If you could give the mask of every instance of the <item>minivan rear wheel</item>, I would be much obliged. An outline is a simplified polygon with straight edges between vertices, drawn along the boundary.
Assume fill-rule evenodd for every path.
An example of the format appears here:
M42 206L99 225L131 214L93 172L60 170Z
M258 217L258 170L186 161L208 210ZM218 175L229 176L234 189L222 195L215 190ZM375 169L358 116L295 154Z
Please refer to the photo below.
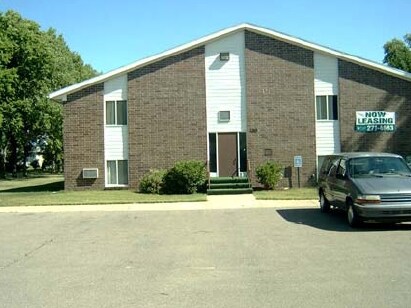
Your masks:
M323 191L321 191L319 195L320 203L320 208L321 212L328 212L330 209L330 204L328 200L326 198Z

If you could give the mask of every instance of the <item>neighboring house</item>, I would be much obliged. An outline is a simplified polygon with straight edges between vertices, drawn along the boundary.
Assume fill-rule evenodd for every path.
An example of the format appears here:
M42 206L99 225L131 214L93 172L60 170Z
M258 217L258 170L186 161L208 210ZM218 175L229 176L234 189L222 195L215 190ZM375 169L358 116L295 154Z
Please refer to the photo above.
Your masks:
M180 160L196 159L209 163L211 176L246 176L249 172L255 185L255 167L268 160L276 160L286 168L289 179L283 183L297 185L297 173L293 165L295 156L301 156L303 162L300 174L302 184L307 184L316 173L317 167L324 155L342 151L386 151L405 155L411 153L411 74L267 29L248 24L241 24L85 81L51 93L50 98L62 101L64 106L65 189L102 189L110 187L122 187L137 188L141 177L151 169L167 168Z

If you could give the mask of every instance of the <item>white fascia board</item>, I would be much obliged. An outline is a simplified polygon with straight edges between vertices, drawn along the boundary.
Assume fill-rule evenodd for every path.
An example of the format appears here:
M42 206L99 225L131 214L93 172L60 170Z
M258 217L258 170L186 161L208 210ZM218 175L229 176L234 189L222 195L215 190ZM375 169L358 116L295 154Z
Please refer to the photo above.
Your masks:
M239 25L227 28L186 44L182 45L159 54L142 59L104 74L70 86L58 90L49 94L49 99L64 100L68 94L78 91L86 87L103 82L114 77L127 73L138 68L163 59L170 56L174 55L211 42L215 40L234 33L234 32L247 30L277 39L317 52L337 57L337 58L351 62L377 70L390 75L411 81L411 74L394 68L355 56L343 53L327 47L312 43L308 41L269 29L260 27L248 23L244 23Z

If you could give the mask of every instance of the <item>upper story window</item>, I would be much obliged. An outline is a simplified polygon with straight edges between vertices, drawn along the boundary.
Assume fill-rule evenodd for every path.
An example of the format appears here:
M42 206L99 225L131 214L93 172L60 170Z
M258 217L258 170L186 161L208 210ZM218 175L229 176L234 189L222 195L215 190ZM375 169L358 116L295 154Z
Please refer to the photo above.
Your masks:
M127 101L125 100L121 100L117 101L106 101L106 125L127 125Z
M322 96L316 96L316 108L317 120L338 120L338 96L336 95L332 95L324 96L326 95Z

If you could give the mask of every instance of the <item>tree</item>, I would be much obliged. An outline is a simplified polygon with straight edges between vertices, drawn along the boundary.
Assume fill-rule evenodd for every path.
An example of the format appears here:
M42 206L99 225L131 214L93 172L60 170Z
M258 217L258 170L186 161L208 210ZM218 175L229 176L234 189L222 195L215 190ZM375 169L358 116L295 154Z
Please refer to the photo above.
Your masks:
M23 161L23 167L31 149L33 140L41 138L49 138L50 151L57 160L61 154L56 152L62 151L62 123L61 108L47 98L48 93L57 89L95 76L97 72L89 65L85 65L78 54L70 50L61 35L57 35L54 29L42 31L37 23L23 18L16 12L8 10L5 14L0 12L0 44L2 48L0 55L0 152L3 156L3 162L0 166L0 171L4 172L6 156L14 174L17 170L17 163Z
M396 68L409 72L411 72L411 33L404 35L404 41L397 39L393 39L385 44L384 47L385 52L385 56L383 61L390 66Z

